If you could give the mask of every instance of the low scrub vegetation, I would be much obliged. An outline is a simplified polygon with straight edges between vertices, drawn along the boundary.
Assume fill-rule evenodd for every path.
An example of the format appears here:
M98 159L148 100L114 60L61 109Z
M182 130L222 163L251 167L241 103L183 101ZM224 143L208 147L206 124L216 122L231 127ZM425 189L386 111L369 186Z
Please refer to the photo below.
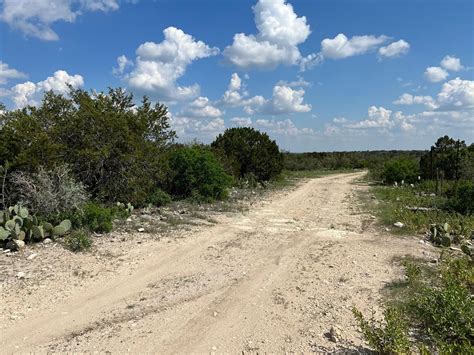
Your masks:
M64 238L64 243L65 247L71 251L75 252L79 252L88 250L92 245L93 241L88 230L75 230L69 235Z
M22 171L18 171L11 176L12 192L10 199L15 200L34 211L38 217L65 212L80 210L84 204L88 201L88 194L83 184L75 180L69 168L65 165L59 165L54 167L50 170L46 170L44 167L40 166L37 172L29 173Z
M377 198L379 203L373 207L375 214L379 216L382 223L391 226L397 222L401 222L404 226L399 230L404 233L408 232L423 233L429 231L431 225L448 223L453 229L466 236L470 236L470 231L474 230L474 219L471 214L464 214L453 210L451 206L453 200L444 195L437 195L429 190L425 190L422 186L415 185L413 188L407 185L401 187L381 186L374 187L372 191Z
M421 353L464 354L472 354L474 350L474 300L471 295L474 288L474 267L473 260L466 256L462 257L449 255L444 253L438 266L428 266L420 262L405 261L405 279L396 283L396 287L391 287L388 301L382 319L378 320L373 317L367 319L356 309L352 310L359 324L362 334L370 346L379 353L408 353L417 351Z
M277 178L283 167L283 157L276 143L265 134L250 128L234 128L223 133L210 145L184 145L175 143L176 133L171 128L167 108L160 103L152 104L146 96L137 104L132 95L121 89L111 89L107 92L92 93L71 87L68 95L46 92L40 105L11 111L1 108L0 117L0 207L3 211L0 226L0 236L3 247L11 240L21 239L27 242L43 239L47 236L56 237L51 228L67 220L74 231L104 233L112 231L114 219L128 218L134 207L165 206L174 200L187 199L197 202L209 202L226 198L233 184L258 183L264 186L267 181ZM28 208L27 227L23 225L23 217L10 214L16 204L21 211ZM68 240L81 239L68 231ZM35 232L31 232L30 225L34 225Z
M407 353L411 352L453 354L472 354L474 350L474 257L472 244L474 240L474 184L474 145L467 146L464 142L444 136L438 139L430 151L421 156L419 163L406 157L388 161L376 174L386 183L371 189L378 201L374 209L384 223L397 226L401 232L424 233L434 245L444 248L439 265L427 264L421 261L408 261L404 262L406 279L395 283L390 287L382 319L372 316L367 318L357 310L353 310L362 334L370 347L381 353ZM456 251L450 253L448 247Z

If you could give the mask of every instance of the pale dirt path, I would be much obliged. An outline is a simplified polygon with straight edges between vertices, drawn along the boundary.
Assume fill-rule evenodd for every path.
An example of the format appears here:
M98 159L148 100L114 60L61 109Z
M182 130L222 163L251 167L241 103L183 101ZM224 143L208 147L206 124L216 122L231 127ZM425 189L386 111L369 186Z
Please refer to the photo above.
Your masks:
M393 265L393 257L409 253L416 256L430 253L429 246L421 245L417 240L384 235L369 226L370 216L360 212L355 194L366 187L353 183L362 173L333 175L310 180L288 194L282 194L245 214L193 233L175 243L159 242L137 246L145 256L132 269L122 265L107 277L86 283L57 303L51 302L55 292L66 285L49 284L50 302L40 310L27 312L25 316L0 330L0 347L3 352L51 351L78 352L86 351L184 353L259 351L264 352L294 352L335 349L355 349L364 344L356 330L351 310L353 305L365 312L377 306L382 286L400 275L400 269ZM24 302L31 302L37 296L34 291L17 301L9 299L1 313L7 314ZM336 343L330 341L325 334L333 325L342 328L342 339Z

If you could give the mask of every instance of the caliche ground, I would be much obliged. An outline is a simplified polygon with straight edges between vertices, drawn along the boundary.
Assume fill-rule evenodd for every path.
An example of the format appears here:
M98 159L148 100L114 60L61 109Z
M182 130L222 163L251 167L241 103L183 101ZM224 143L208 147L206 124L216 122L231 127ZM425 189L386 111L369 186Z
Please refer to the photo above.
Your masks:
M357 182L363 173L333 175L307 180L291 191L277 192L245 213L223 218L216 225L196 227L176 238L164 238L146 242L121 245L120 238L114 243L102 244L94 255L59 253L60 247L41 250L43 254L29 261L36 277L28 278L11 277L2 280L2 299L0 307L0 347L3 352L137 352L184 353L195 352L236 353L242 351L277 352L305 352L323 350L362 350L364 343L358 332L351 310L353 305L367 314L378 309L382 289L389 282L400 277L401 270L393 261L395 257L409 254L420 257L436 254L430 245L421 244L417 238L403 238L386 235L371 223L374 218L363 211L356 196L368 188ZM44 264L56 257L51 266Z

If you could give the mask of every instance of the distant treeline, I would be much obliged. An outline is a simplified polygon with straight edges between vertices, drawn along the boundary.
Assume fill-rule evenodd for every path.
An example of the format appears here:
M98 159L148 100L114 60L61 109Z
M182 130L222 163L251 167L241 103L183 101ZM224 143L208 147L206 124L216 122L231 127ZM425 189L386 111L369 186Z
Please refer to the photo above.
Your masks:
M425 150L412 150L408 151L392 150L381 150L377 151L323 152L294 153L284 152L284 165L287 170L313 170L324 169L328 170L349 169L370 169L368 170L380 169L387 161L396 159L405 158L418 161L428 152Z

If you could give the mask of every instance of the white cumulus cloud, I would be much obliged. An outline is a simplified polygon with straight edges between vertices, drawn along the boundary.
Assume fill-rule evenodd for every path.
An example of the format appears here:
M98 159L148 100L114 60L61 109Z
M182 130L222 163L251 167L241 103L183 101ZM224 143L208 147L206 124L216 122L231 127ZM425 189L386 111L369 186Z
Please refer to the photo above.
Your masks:
M396 100L392 103L399 105L410 105L421 104L431 109L434 109L438 107L438 106L434 99L430 96L424 96L412 95L406 93L402 95Z
M219 108L215 107L207 97L199 97L192 102L184 108L181 115L183 116L199 118L217 118L222 116L223 112Z
M374 50L379 46L388 40L388 37L383 35L377 37L372 35L354 36L349 39L345 34L341 33L331 39L329 38L323 39L321 43L321 53L325 58L336 59L340 59L357 55L361 55Z
M395 125L391 117L393 112L383 107L370 106L368 110L368 118L354 123L347 123L346 127L357 129L374 128L391 128Z
M392 43L386 46L379 48L378 53L380 57L390 58L397 57L398 57L405 54L409 52L410 47L409 43L401 39L401 40Z
M27 75L15 69L9 67L9 65L0 61L0 85L6 84L8 80L13 79L18 79L25 78L26 76Z
M276 85L273 89L272 98L267 100L260 96L257 96L244 102L245 106L244 110L248 114L270 114L275 115L295 113L303 113L311 111L312 108L310 104L304 103L304 97L305 91L302 89L294 89L288 86Z
M311 32L305 17L298 17L294 11L292 5L283 0L259 0L253 8L255 16L255 22L258 32L256 35L247 35L243 33L239 33L234 36L233 43L224 50L224 55L227 61L240 68L247 69L253 68L260 69L272 69L282 64L291 65L297 64L302 57L297 46L306 41Z
M126 55L122 55L117 58L117 67L115 68L113 68L113 74L114 74L119 76L123 74L128 67L132 67L134 65L133 61L132 61L125 56Z
M448 55L444 57L440 63L441 67L442 67L447 70L456 72L461 70L465 68L464 67L461 63L460 59L454 56L450 56Z
M468 80L463 80L458 77L443 84L442 88L438 96L438 102L440 106L440 110L457 110L470 108L474 108L474 81Z
M431 82L439 82L444 80L448 77L449 73L447 71L440 67L428 67L425 72L424 74L426 79L430 81Z
M314 133L313 129L309 128L299 128L295 125L293 121L289 119L281 120L277 120L257 119L254 124L254 126L263 130L270 133L287 136L306 135L310 135Z
M84 85L84 81L82 75L69 75L65 70L59 70L54 73L54 75L42 81L35 83L30 81L13 86L11 90L11 98L18 109L30 105L38 105L44 93L51 90L57 93L68 93L68 84L75 88L80 87Z
M134 65L134 69L129 73L124 74L125 81L133 88L152 95L164 101L176 101L193 99L199 96L200 86L196 84L189 86L180 86L175 82L185 74L187 68L193 61L219 54L219 49L210 47L202 41L197 41L190 35L185 33L180 29L173 27L168 27L163 31L164 35L164 39L161 43L149 42L141 44L136 51L137 56Z
M243 84L242 80L237 73L233 73L227 90L225 92L222 98L222 102L226 105L231 106L238 106L242 104L242 99L248 95L243 88Z
M244 87L244 83L237 73L233 73L228 88L222 97L220 103L228 106L235 107L243 106L246 114L250 115L257 114L268 114L275 115L295 113L302 113L311 111L311 105L304 103L304 97L305 91L301 87L310 84L300 78L296 82L287 83L281 81L273 87L272 97L267 99L260 95L250 97ZM292 88L295 86L299 86L299 88Z
M0 19L13 28L18 29L26 35L38 38L42 40L51 41L58 40L60 36L50 27L55 23L60 21L72 23L85 11L101 11L105 12L110 11L117 10L119 5L117 0L13 0L3 0L3 5L0 15Z

